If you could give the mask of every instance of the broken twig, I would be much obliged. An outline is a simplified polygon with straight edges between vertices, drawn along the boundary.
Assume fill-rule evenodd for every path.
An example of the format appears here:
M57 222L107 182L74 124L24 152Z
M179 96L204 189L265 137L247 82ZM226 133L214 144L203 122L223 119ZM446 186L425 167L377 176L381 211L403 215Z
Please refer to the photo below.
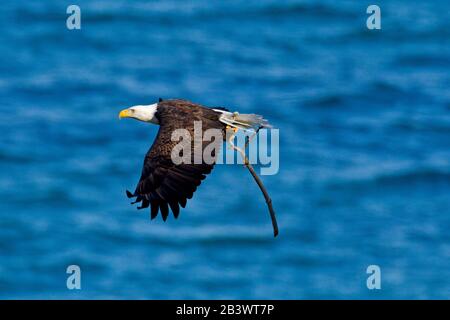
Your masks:
M273 208L272 201L262 181L259 177L250 163L248 158L245 153L245 151L252 138L256 136L259 130L259 128L250 138L246 135L246 140L244 150L236 146L233 142L235 136L238 130L233 131L233 134L229 137L228 141L230 144L232 149L236 150L240 153L242 157L244 162L244 166L248 169L251 174L262 192L266 201L269 211L272 223L274 236L275 238L279 232L275 212Z

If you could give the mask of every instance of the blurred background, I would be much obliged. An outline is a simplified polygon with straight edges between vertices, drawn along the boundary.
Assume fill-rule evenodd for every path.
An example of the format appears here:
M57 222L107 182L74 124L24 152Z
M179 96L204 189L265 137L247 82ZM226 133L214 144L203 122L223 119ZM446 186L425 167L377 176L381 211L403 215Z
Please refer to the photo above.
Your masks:
M0 4L0 111L0 298L227 299L243 298L260 299L350 299L450 298L450 2L442 0L414 3L407 1L280 1L276 0L180 1L16 1L8 0ZM143 158L159 128L134 121L118 121L118 111L134 104L152 104L159 98L181 97L206 105L227 107L244 113L258 112L280 129L280 172L274 176L262 176L279 216L280 236L274 240L264 199L249 173L241 166L217 166L196 193L178 219L150 221L148 211L137 211L125 196L125 189L133 189L139 178ZM66 267L71 264L80 265L82 290L66 289ZM381 6L382 30L367 30L367 8L371 3ZM81 30L66 29L66 8L72 3L81 7ZM368 290L366 268L372 264L381 266L382 290Z

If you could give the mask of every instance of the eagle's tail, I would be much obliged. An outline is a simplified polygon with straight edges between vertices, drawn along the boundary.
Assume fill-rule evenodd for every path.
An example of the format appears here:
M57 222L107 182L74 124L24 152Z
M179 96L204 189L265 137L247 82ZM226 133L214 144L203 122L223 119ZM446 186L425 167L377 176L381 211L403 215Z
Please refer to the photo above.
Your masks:
M219 121L232 127L241 129L246 130L252 129L256 131L262 128L272 128L272 127L267 120L263 118L263 116L255 114L240 114L237 112L232 113L224 110L218 109L214 110L222 113L219 118Z

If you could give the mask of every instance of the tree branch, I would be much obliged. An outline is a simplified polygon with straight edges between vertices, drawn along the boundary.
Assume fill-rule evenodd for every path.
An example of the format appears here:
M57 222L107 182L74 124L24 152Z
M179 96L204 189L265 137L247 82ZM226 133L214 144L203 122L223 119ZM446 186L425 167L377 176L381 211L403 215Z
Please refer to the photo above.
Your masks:
M245 151L252 138L256 136L260 129L260 127L250 139L247 135L246 140L244 150L236 146L233 142L234 138L236 134L237 130L233 132L233 134L229 137L228 141L230 144L232 149L238 151L241 155L244 161L244 165L249 171L253 177L264 196L266 202L268 207L272 223L274 236L275 238L279 232L275 212L273 208L272 201L262 181L259 177L250 163L248 158L245 153Z

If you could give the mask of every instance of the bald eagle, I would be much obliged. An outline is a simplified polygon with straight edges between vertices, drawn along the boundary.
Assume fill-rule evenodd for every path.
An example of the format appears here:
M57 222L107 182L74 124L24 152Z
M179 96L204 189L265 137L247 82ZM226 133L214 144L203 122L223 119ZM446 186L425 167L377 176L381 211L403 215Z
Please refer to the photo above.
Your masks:
M243 114L233 113L224 108L210 108L185 100L178 99L164 100L160 99L158 103L147 105L139 105L123 110L119 113L119 118L131 118L160 126L157 136L145 157L140 179L134 192L126 191L128 198L136 198L132 204L139 203L138 209L150 208L151 219L155 219L160 211L165 222L171 209L175 218L179 217L180 207L185 208L187 199L191 199L197 188L214 167L214 163L197 162L192 159L186 163L174 163L171 156L172 150L178 142L172 140L172 132L177 129L185 129L194 137L194 121L201 121L203 132L208 129L218 129L222 131L225 140L227 130L258 130L259 128L270 127L269 123L262 116L254 114ZM202 141L203 150L207 144Z

